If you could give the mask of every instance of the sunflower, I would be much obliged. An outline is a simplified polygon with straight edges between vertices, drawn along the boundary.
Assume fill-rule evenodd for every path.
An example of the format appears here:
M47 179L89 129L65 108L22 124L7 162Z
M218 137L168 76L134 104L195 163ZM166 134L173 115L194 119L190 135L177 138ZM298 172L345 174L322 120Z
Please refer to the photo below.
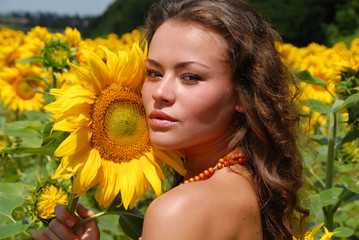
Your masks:
M58 204L62 204L66 205L68 201L69 196L64 189L58 187L53 185L50 185L43 188L38 201L37 206L37 210L39 214L40 217L44 219L48 219L52 218L56 216L54 210L55 206Z
M8 68L4 68L0 73L0 98L8 110L17 112L20 116L24 111L37 110L42 109L44 105L43 94L35 91L35 89L42 91L44 91L44 83L39 79L45 74L41 68L37 66L29 64L21 64L17 63L15 67Z
M92 51L83 51L88 64L79 66L68 62L72 70L76 73L79 84L66 89L52 89L51 93L58 99L44 108L54 114L55 122L53 129L70 132L69 137L62 142L55 152L55 156L63 158L53 178L69 178L76 173L72 190L77 197L83 194L93 186L99 183L95 196L100 205L108 206L120 191L124 208L132 208L151 185L156 194L160 196L162 188L161 184L164 177L162 170L162 162L167 163L181 174L185 174L179 152L154 149L150 143L145 115L140 92L144 77L144 69L146 52L144 53L136 41L130 53L121 50L118 55L102 47L108 57L106 63Z
M24 204L27 215L32 216L35 221L40 221L47 224L56 216L54 210L55 206L58 204L62 204L67 205L69 197L70 181L66 180L56 180L49 177L43 178L45 179L38 178L36 186L27 186L29 194L25 196Z

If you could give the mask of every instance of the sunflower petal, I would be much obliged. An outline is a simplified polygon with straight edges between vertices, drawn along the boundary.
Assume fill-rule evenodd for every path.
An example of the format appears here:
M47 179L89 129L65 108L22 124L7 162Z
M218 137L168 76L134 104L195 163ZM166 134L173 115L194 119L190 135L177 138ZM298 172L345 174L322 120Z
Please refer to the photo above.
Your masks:
M143 171L146 177L150 183L155 192L157 196L161 195L162 188L161 183L161 181L157 173L155 165L150 163L148 160L147 156L141 156L140 161L143 167Z
M101 91L101 86L100 84L88 68L82 66L78 66L68 61L67 63L76 74L80 84L86 89L96 94L99 94Z
M186 174L186 170L184 168L183 162L179 156L178 152L170 151L164 151L154 148L152 148L153 152L153 154L159 158L160 160L164 162L168 165L172 167L176 171L183 176L187 175Z
M100 86L101 89L103 89L108 85L111 83L110 80L110 76L109 71L106 64L104 62L98 55L91 51L85 50L83 50L83 54L85 55L87 61L87 65L89 68L90 72L92 72L95 78Z
M89 141L91 139L92 133L90 128L82 128L72 133L60 144L60 145L56 150L54 154L56 157L67 156L72 155L81 150Z
M81 195L87 191L93 186L97 183L97 175L98 171L101 166L101 158L99 152L95 149L92 148L90 151L86 151L84 154L83 159L85 159L84 163L81 169L78 173L74 181L74 190L73 190L75 194Z

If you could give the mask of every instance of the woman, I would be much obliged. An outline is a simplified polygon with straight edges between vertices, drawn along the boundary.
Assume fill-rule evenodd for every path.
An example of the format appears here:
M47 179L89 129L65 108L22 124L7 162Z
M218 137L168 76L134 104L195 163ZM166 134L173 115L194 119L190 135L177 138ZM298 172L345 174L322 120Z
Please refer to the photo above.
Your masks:
M193 178L200 181L179 185L153 201L146 212L143 230L143 240L178 239L291 239L304 231L304 225L308 212L300 206L296 193L302 185L302 164L296 141L299 116L293 105L295 85L275 49L276 34L251 6L241 0L164 0L153 8L147 20L146 28L149 51L146 67L147 76L143 86L143 100L147 116L151 142L159 148L172 149L183 149L186 155L185 166L187 173L185 180ZM58 218L43 232L36 231L33 235L35 239L70 239L76 237L64 226L72 226L77 219L69 215L64 206L57 206L56 213ZM81 239L99 239L96 222L82 228L85 233L77 233ZM237 160L228 167L219 166L212 175L204 176L224 157ZM80 216L92 215L79 206Z

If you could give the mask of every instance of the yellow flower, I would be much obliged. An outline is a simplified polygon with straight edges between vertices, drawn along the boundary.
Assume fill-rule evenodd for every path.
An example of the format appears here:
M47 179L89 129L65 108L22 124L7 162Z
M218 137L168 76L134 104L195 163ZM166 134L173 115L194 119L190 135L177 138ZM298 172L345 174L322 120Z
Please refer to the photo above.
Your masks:
M42 68L29 64L16 64L16 67L10 68L4 68L2 72L0 72L0 98L4 104L9 110L17 112L20 116L24 111L35 110L39 110L43 108L44 102L43 98L41 93L34 91L36 89L44 91L44 85L42 81L34 79L35 77L41 78L44 74Z
M53 129L70 132L69 136L57 149L53 155L63 158L53 178L69 178L76 173L76 177L73 184L73 192L78 196L82 195L93 186L99 183L95 196L100 205L108 206L120 191L124 208L132 207L143 196L150 184L157 195L161 194L161 181L164 177L160 160L166 163L182 174L185 174L179 154L172 151L161 151L154 148L150 144L146 120L140 92L144 78L144 68L146 52L144 54L137 43L133 45L131 53L121 51L117 55L103 47L107 57L106 63L92 51L83 51L87 61L86 66L78 66L69 62L71 69L76 73L79 84L66 89L54 89L50 92L58 99L53 103L44 108L53 113L56 120Z
M56 216L54 210L55 206L59 204L63 204L66 205L68 201L68 194L61 188L57 187L53 185L50 185L43 188L38 200L37 205L37 210L40 217L44 219L48 219L52 218Z
M324 224L321 224L316 227L310 232L305 235L304 240L314 240L314 236L323 225ZM338 232L329 232L327 228L324 227L325 233L320 239L321 240L328 240L336 233ZM297 238L293 237L293 240L297 240Z
M356 73L359 69L359 60L357 57L353 56L353 54L351 51L341 48L336 51L336 54L333 55L333 64L332 62L333 67L337 69L339 71L347 72L349 69L353 69Z

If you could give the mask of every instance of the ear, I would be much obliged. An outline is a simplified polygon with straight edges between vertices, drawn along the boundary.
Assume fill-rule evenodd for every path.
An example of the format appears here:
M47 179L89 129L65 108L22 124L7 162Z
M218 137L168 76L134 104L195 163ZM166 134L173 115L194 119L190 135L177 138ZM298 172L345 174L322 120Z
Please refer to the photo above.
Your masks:
M244 110L241 104L237 104L235 108L236 111L240 113L244 113Z

